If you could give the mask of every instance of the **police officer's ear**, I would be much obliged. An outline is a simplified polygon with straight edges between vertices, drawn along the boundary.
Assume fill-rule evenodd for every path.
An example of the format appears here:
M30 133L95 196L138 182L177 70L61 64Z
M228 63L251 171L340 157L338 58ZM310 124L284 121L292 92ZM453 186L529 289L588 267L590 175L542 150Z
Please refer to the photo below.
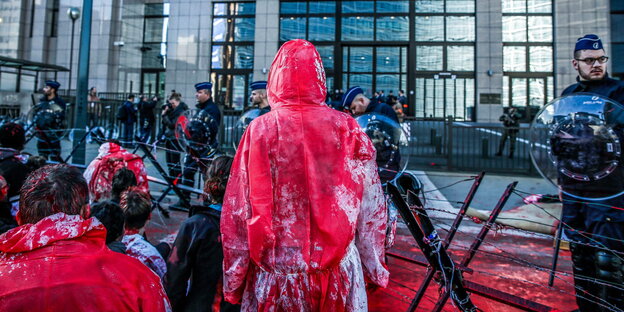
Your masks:
M579 61L575 60L577 59L572 59L572 64L574 68L574 69L578 71L579 69Z

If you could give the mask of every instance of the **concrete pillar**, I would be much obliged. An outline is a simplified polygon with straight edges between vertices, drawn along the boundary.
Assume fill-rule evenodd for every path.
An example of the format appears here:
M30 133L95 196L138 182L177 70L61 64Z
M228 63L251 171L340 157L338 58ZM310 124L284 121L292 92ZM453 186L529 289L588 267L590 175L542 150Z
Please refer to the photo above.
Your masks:
M478 122L498 122L498 119L502 112L502 89L503 65L502 36L502 8L500 0L482 0L477 2L476 11L476 62L475 66L476 82L476 113ZM487 95L496 95L501 101L492 101L492 96ZM484 103L480 103L483 98Z
M255 36L254 57L254 63L253 80L267 80L268 76L268 71L278 49L279 39L279 0L257 0L256 5Z

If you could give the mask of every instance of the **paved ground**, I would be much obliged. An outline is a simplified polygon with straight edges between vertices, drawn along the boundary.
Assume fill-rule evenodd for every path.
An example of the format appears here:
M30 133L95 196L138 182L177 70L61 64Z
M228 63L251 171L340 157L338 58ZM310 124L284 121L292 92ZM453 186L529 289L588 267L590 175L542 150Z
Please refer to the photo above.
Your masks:
M548 279L547 269L552 261L553 245L552 237L544 235L535 235L507 229L490 233L474 260L469 266L474 272L464 275L467 281L476 283L560 310L569 311L575 309L571 276L566 273L558 278L552 288L546 286ZM391 281L388 288L378 290L370 295L369 303L371 311L405 311L426 272L426 268L390 255L388 263L391 274ZM434 171L414 172L424 184L424 190L428 208L451 211L459 206L458 202L463 201L471 185L471 181L465 181L477 174ZM493 175L487 174L471 206L478 209L491 210L498 200L506 186L513 181L519 181L516 194L512 195L505 208L506 210L520 205L523 195L534 193L550 194L556 192L555 187L538 177ZM179 225L186 217L186 212L172 212L170 218L163 217L159 212L155 211L147 231L148 238L155 243L167 235L176 231ZM451 256L459 262L482 226L465 219L450 249ZM409 232L403 226L399 226L396 246L389 252L408 258L417 259L422 256ZM472 295L475 304L484 311L519 311L519 310L479 295ZM432 216L441 236L446 235L444 229L451 224L453 215L437 211L432 211ZM438 293L437 284L432 283L417 311L430 311ZM568 251L562 251L558 269L564 272L571 272L571 263ZM87 150L87 159L93 159L97 154L97 145L90 144ZM153 165L146 163L149 174L160 178ZM70 149L69 142L65 141L63 145L63 155L67 155ZM26 151L35 153L35 142L30 142ZM456 309L448 302L444 311L456 311ZM164 153L160 152L156 156L164 164ZM170 195L165 202L170 204L177 199ZM156 194L163 187L152 185L152 189Z

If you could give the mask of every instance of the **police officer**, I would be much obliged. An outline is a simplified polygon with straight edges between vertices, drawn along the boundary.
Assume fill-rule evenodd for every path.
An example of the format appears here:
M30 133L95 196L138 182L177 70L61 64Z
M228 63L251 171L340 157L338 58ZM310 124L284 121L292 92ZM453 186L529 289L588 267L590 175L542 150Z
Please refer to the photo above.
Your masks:
M61 146L60 139L62 135L65 119L65 114L66 104L57 94L60 85L57 81L47 80L43 89L44 96L40 98L40 102L35 108L36 112L34 117L39 120L36 122L37 138L38 136L37 145L38 153L45 158L62 163L61 152ZM48 118L41 118L45 112L50 111L54 106L56 110L60 107L60 111L53 111L52 120L42 121Z
M252 92L251 95L250 100L253 105L257 105L260 110L259 116L268 113L271 109L268 102L267 94L266 90L267 82L265 81L256 81L250 84L250 88Z
M364 95L361 87L357 86L349 88L342 98L342 108L351 112L355 117L367 113L375 113L386 116L398 123L399 121L396 113L392 107L384 103L374 102ZM393 178L399 170L400 155L399 150L394 150L391 148L380 148L376 145L377 151L377 164L380 169L388 169L380 171L380 178L384 181Z
M617 255L612 252L624 252L624 212L611 207L624 207L624 198L620 196L612 199L593 201L582 201L562 193L563 205L562 219L566 236L571 240L570 246L572 253L573 267L578 305L580 311L607 311L604 301L624 310L624 292L616 288L605 286L604 282L615 284L621 288L624 281L623 275L624 267L621 255ZM590 34L578 39L576 43L572 65L578 73L577 82L564 90L562 95L569 95L578 92L587 92L602 95L624 104L624 83L610 78L607 73L607 64L608 59L600 39L597 35ZM618 188L613 190L615 195L623 190L623 168L618 168L606 178L589 185L582 185L583 189L579 190L580 182L561 176L559 183L564 190L577 188L576 192L588 193L604 191L608 188ZM615 129L622 141L622 129ZM593 283L594 278L603 282Z
M499 145L498 152L494 155L498 156L502 155L507 138L509 138L510 143L509 154L509 158L513 158L515 149L517 133L519 132L519 120L521 117L520 113L518 113L516 107L511 107L507 112L500 116L499 121L501 121L504 127L503 132Z

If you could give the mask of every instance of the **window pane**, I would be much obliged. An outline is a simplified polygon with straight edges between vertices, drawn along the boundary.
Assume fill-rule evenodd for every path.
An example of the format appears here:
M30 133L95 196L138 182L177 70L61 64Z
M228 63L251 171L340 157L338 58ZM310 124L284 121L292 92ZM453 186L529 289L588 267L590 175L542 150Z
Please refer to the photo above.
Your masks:
M522 47L504 46L503 49L503 55L504 59L503 62L504 67L504 71L522 71L520 72L526 71L526 47Z
M245 76L241 75L235 75L233 80L232 97L232 108L237 110L241 110L244 108L246 101L245 93L246 89L245 80Z
M333 50L334 52L333 46L316 46L316 48L320 55L323 63L324 68L327 70L333 70L334 68L334 61Z
M447 0L446 3L446 12L449 13L474 13L475 11L475 0Z
M502 12L505 13L525 13L526 11L526 1L528 0L503 0L502 3Z
M448 16L446 19L447 23L446 36L447 41L475 41L475 18L467 16Z
M526 42L527 38L526 35L526 16L503 16L503 42Z
M545 93L544 78L529 78L529 106L535 106L540 107L544 105L545 97Z
M232 49L231 46L214 45L212 48L211 60L212 68L215 69L222 69L226 68L226 64L228 64L228 60L231 60L231 53Z
M611 14L611 29L624 29L624 14ZM611 34L613 43L614 42L623 42L624 40L624 32L622 31L612 31Z
M447 70L452 71L474 71L474 46L447 46Z
M548 76L550 77L547 77L547 102L549 102L553 100L554 98L554 79L552 76Z
M509 105L509 76L503 76L503 82L502 97L503 107L508 107Z
M373 28L374 22L373 17L346 17L342 19L342 40L351 41L373 41Z
M550 0L528 0L528 12L531 13L551 13L552 11L552 1Z
M15 92L17 87L17 74L5 72L3 72L0 76L0 91L6 91Z
M244 2L240 3L237 3L235 8L233 14L238 15L254 15L255 13L255 5L257 5L253 2Z
M313 41L335 41L335 17L309 17L309 25L308 40Z
M219 42L223 42L226 40L227 28L227 19L223 18L214 18L213 21L212 37L212 41Z
M227 8L225 3L215 3L213 9L213 14L214 16L227 15Z
M161 18L146 18L145 20L144 37L143 42L161 42L163 38L163 26L164 20L161 16Z
M142 54L142 68L164 68L164 58L161 54L161 43L154 43L150 44L143 44L142 48L144 51Z
M440 16L415 16L415 27L416 41L430 42L431 41L444 41L444 17Z
M398 1L376 1L376 12L379 13L408 13L409 11L409 3L410 2L401 0L402 1L396 0Z
M372 1L343 1L342 4L342 13L373 13L374 11L374 2Z
M235 51L235 68L248 69L253 69L253 46L236 46Z
M161 3L152 3L150 4L145 4L145 15L165 15L164 9L164 5Z
M526 106L527 102L527 88L526 84L527 82L525 78L512 78L511 93L512 91L512 106L516 106L518 107L522 106Z
M552 16L528 16L528 42L552 42Z
M235 18L235 41L254 41L255 33L255 18Z
M365 95L369 97L371 97L372 93L372 75L368 74L352 74L348 75L344 75L348 78L348 83L344 90L345 92L349 87L356 86L360 86L363 90Z
M409 41L409 21L407 16L391 16L389 17L378 17L376 22L377 22L377 33L376 39L379 41Z
M416 0L415 7L417 13L439 13L444 12L444 0Z
M624 2L623 2L619 0L610 0L610 7L612 11L623 11L624 9Z
M306 12L306 2L281 2L280 5L280 13L283 14L305 14Z
M544 46L535 46L533 47L529 47L529 70L532 72L553 72L553 52L552 47Z
M309 4L309 13L315 14L316 13L335 13L336 9L336 6L334 1L310 1Z
M400 60L399 56L401 51L399 47L378 47L376 50L376 72L400 72Z
M624 44L618 43L619 44L614 43L613 45L612 43L612 51L613 55L624 55ZM624 73L624 62L619 61L621 62L614 61L616 62L612 62L612 66L614 73Z
M301 17L302 18L296 17L291 17L287 18L280 18L280 41L286 41L294 39L305 39L306 37L305 32L306 34L306 29L305 18Z
M437 71L442 70L443 62L443 52L441 46L417 46L416 49L417 58L416 59L416 70L422 70Z
M373 61L372 59L373 55L372 51L372 47L352 47L348 49L350 50L349 59L349 64L348 71L355 72L372 72L373 68Z
M394 96L397 96L400 85L400 75L396 74L377 74L376 77L376 90L383 90L387 96L392 91Z

